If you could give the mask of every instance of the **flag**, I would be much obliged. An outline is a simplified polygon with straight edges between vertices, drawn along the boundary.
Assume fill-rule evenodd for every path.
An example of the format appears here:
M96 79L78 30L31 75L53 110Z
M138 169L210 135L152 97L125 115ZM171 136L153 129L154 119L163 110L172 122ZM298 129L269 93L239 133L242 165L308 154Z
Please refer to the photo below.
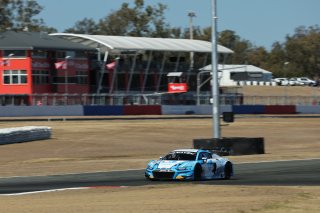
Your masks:
M106 64L106 68L110 70L113 69L115 69L116 63L116 61L114 61L108 64Z
M9 66L9 60L2 60L4 61L0 62L0 65L3 66Z
M55 63L55 68L58 69L67 69L67 65L66 61L63 61Z

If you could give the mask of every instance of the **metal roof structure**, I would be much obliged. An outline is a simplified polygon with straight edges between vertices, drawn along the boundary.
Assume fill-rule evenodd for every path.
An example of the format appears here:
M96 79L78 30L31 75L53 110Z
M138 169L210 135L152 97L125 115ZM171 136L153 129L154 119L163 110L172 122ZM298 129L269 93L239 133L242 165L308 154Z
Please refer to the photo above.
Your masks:
M84 51L82 50L89 51L96 51L95 48L88 47L81 44L74 43L58 37L50 36L46 33L40 32L23 32L8 31L0 33L0 49L5 50L32 50L36 49L57 50L75 50Z
M157 51L180 52L195 52L212 53L212 47L211 42L199 40L182 39L164 38L135 37L123 36L92 35L81 34L61 33L54 33L50 36L56 37L55 36L69 40L73 42L82 44L89 47L96 48L100 48L100 52L109 52L118 53L122 51ZM218 45L218 52L221 53L231 54L233 51L223 46Z

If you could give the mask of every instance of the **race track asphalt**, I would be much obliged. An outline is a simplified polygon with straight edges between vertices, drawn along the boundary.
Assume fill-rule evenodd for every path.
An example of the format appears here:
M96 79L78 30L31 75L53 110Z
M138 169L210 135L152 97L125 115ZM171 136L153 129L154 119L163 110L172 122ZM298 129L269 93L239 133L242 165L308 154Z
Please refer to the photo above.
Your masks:
M162 184L188 184L183 181L150 181L145 179L144 174L144 170L133 170L89 173L42 176L0 178L0 194L11 194L29 192L50 190L67 188L86 187L93 187L132 186L138 186ZM236 185L291 186L320 186L320 159L312 159L308 160L280 161L268 162L234 164L235 176L228 180L216 180L192 182L192 184L228 185Z

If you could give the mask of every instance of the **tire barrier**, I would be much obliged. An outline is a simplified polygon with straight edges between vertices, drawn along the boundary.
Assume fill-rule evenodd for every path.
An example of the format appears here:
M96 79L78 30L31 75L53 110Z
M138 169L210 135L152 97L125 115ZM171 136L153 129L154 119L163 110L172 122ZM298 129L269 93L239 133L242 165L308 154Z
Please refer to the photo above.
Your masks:
M50 139L52 130L51 127L41 126L24 126L26 127L6 128L0 129L0 145L27 142L31 141L40 140Z
M212 139L214 138L208 139L194 139L193 141L193 145L195 149L202 149L211 150L211 151L221 155L242 155L259 154L263 154L265 153L264 148L264 138L257 138L237 137L229 137L231 138Z

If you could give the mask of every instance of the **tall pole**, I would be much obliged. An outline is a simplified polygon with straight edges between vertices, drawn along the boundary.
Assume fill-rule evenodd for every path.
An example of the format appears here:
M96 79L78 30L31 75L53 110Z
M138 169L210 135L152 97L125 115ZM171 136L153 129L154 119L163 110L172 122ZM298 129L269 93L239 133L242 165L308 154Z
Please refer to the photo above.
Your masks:
M197 16L196 15L195 12L191 11L189 11L188 14L189 18L190 16L189 23L189 28L190 40L193 40L193 18ZM194 66L194 52L190 52L190 70L192 70Z
M220 102L219 104L220 99L219 90L218 79L217 56L218 58L217 51L217 5L216 0L212 0L212 30L212 68L211 72L212 78L212 98L213 102L212 106L213 126L213 138L218 139L220 139L221 135L220 124L220 108L219 110Z
M72 56L66 56L65 59L66 68L65 71L65 93L68 94L68 59Z

